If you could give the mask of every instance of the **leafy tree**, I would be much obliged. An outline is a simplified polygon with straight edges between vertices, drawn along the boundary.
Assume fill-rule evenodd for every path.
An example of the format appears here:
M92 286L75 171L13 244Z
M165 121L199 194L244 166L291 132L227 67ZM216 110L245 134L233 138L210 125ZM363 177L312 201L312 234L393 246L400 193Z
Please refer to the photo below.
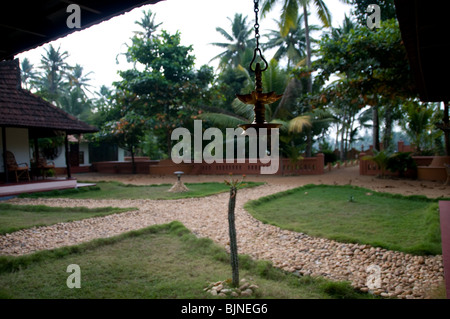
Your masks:
M374 4L380 6L381 16L381 20L383 21L392 19L396 19L396 13L394 0L350 0L350 3L353 5L352 16L355 16L357 20L360 25L367 25L367 15L368 17L367 9L369 5Z
M320 92L317 102L313 103L318 107L322 107L330 111L333 117L333 121L336 127L336 144L340 139L340 160L345 160L346 154L358 131L358 128L356 127L357 117L363 107L365 106L364 101L360 96L354 96L352 90L346 78L342 78L333 82Z
M157 135L160 141L166 143L168 155L171 151L171 132L178 126L185 126L193 114L195 114L199 105L208 99L208 86L214 79L212 67L203 66L198 70L194 69L194 56L190 54L193 46L181 46L180 41L180 32L172 35L163 30L161 33L150 38L140 35L136 35L132 38L132 42L126 53L127 60L136 64L133 69L119 72L122 78L119 82L114 83L117 89L135 94L140 103L130 104L130 110L145 117L152 128L153 133Z
M207 110L215 112L233 112L232 103L236 97L236 94L240 94L244 92L245 89L248 85L248 72L240 68L235 68L229 67L226 68L218 74L217 81L218 92L217 96L218 100L215 105L218 106L215 108L211 106L215 104L210 103L206 109Z
M106 122L101 133L106 139L109 138L115 142L121 147L131 153L132 163L132 173L136 174L135 154L137 146L138 146L143 138L146 131L145 129L146 125L145 126L146 121L144 117L132 111L129 111L122 117L117 121Z
M403 104L404 119L400 122L403 129L416 147L416 151L420 154L424 149L432 149L432 146L435 139L442 136L442 132L436 130L435 124L436 120L440 115L440 113L438 109L432 105L423 104L415 100L411 100Z
M319 72L318 77L323 84L334 75L339 75L346 78L348 88L347 93L349 97L363 99L365 105L371 106L373 110L374 146L379 151L379 111L380 105L388 105L392 103L396 103L400 100L407 100L416 96L413 79L398 25L395 20L389 20L381 23L381 28L373 31L364 26L360 26L337 38L327 35L322 39L319 51L321 55L320 59L315 62L315 67Z

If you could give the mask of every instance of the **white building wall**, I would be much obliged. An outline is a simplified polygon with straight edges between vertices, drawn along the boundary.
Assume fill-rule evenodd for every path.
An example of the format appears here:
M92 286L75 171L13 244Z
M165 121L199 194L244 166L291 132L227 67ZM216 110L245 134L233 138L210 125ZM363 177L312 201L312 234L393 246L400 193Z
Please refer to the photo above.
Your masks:
M6 146L7 150L13 153L18 164L22 163L26 163L30 168L30 159L31 155L30 153L29 144L28 129L24 128L6 128ZM0 130L0 154L4 155L3 154L2 135L2 130ZM0 172L4 172L3 156L0 156Z
M80 166L88 166L92 164L90 163L89 162L89 144L87 143L83 143L82 141L79 146L79 151L85 153L83 154L84 162L85 163L80 163Z
M54 162L56 168L57 167L66 167L65 153L65 149L64 145L60 145L59 144L58 149L59 156L52 160L51 159L47 159L47 161L52 162Z
M124 162L125 160L124 161L125 154L125 150L119 147L118 148L118 161L120 162Z
M80 163L80 166L88 166L92 164L89 161L89 144L87 143L82 142L79 146L79 152L83 152L84 162L84 164ZM65 148L63 144L61 147L60 145L60 155L52 161L54 162L56 167L66 167L65 154Z

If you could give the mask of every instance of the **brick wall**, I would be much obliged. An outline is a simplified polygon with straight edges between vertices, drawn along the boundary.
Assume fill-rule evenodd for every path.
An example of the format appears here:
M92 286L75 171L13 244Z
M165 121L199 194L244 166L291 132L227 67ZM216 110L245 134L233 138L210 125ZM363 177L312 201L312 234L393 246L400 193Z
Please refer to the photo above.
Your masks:
M261 174L261 168L271 164L264 164L260 162L252 163L247 159L244 163L188 163L174 164L171 160L151 161L136 162L137 166L137 172L140 173L156 175L171 175L176 171L182 171L186 174L193 175L227 175L231 173L234 175L257 175ZM294 163L288 159L281 159L279 165L279 169L276 175L318 175L324 173L324 155L319 153L316 157L306 158ZM105 173L118 174L131 174L131 162L98 162L92 164L93 171Z

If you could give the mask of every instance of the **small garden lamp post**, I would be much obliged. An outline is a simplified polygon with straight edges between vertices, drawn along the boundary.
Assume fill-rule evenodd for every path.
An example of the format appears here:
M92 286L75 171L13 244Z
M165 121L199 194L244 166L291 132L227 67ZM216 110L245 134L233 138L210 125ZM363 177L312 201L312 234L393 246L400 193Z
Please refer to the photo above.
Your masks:
M183 171L177 171L173 173L177 176L178 180L179 181L180 181L181 175L185 174L184 173Z
M182 175L185 173L181 171L177 171L173 173L177 176L177 182L167 191L176 193L189 191L189 190L184 184L181 180L181 175Z

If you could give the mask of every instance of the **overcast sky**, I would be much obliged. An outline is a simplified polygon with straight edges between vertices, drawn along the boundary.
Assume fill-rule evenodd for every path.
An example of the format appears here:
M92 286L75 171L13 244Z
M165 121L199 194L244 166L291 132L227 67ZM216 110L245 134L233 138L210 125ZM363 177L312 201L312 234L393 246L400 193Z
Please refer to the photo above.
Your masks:
M77 63L83 66L85 72L93 72L90 77L95 90L102 85L111 86L112 82L120 79L117 73L118 70L124 70L129 68L123 56L118 57L119 64L116 63L117 55L126 51L125 43L130 43L130 38L141 28L134 23L143 17L142 11L150 9L156 16L156 23L162 22L161 28L172 34L179 30L181 34L181 41L183 45L193 45L194 50L190 53L196 57L196 67L206 64L216 67L218 62L208 62L223 50L210 44L214 42L228 42L214 29L219 26L231 33L231 26L228 17L232 18L237 12L249 17L247 21L252 25L254 24L253 0L166 0L156 4L144 6L84 30L73 33L61 39L51 42L57 49L60 45L62 51L68 51L70 56L68 60L69 64L73 65ZM338 0L330 0L326 2L332 14L333 20L333 26L337 27L342 23L345 14L350 15L350 6L343 4ZM279 19L280 13L278 6L265 18L260 17L260 33L264 34L266 30L277 29L273 19ZM27 57L36 68L40 63L40 56L45 52L43 48L48 46L48 44L15 56L22 60ZM311 18L311 24L320 24L314 12ZM263 55L268 59L272 57L269 51Z

